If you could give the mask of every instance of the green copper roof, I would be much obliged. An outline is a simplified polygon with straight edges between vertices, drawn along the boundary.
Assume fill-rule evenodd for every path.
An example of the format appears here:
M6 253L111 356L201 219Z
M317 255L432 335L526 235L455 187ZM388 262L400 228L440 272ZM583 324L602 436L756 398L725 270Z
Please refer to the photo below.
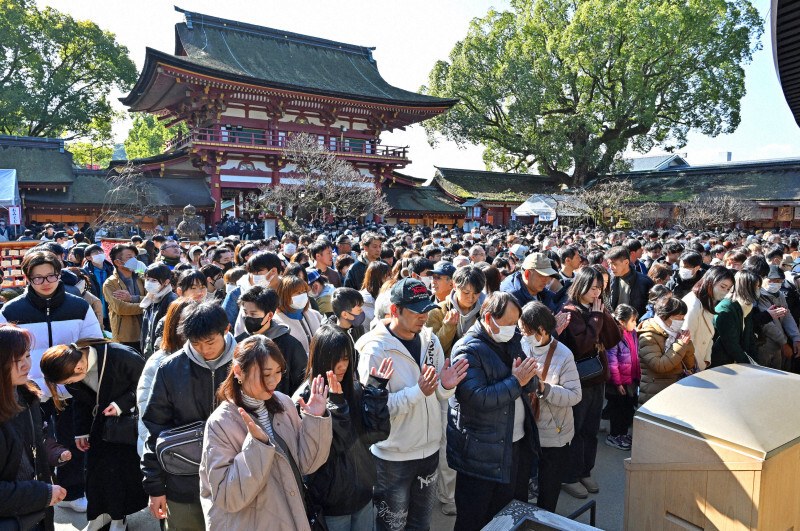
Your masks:
M382 192L394 211L401 212L442 213L450 213L460 215L464 215L464 209L436 187L411 187L400 185L389 186L384 185Z
M17 170L18 181L21 186L40 184L63 184L67 186L71 185L74 179L72 168L72 158L69 152L63 151L63 142L59 145L57 140L54 144L54 139L43 139L23 137L9 137L5 136L0 139L0 168Z
M427 96L392 86L381 77L370 48L343 43L205 15L175 8L186 16L186 21L176 25L176 54L181 60L221 73L262 82L282 88L363 98L368 101L381 101L420 106L451 106L458 101Z
M521 174L437 167L434 182L445 191L454 196L461 199L478 199L490 202L517 202L522 203L534 194L552 191L556 181L546 176L529 174Z

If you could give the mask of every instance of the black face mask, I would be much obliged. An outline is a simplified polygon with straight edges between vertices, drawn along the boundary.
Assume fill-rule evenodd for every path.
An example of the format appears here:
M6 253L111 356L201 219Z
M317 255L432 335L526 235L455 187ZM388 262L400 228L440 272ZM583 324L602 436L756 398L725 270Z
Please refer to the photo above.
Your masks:
M244 317L244 325L247 332L252 335L259 331L263 326L262 322L264 318L262 317Z
M233 262L229 262L225 264L223 264L223 271L227 271L231 269L234 265L234 263Z

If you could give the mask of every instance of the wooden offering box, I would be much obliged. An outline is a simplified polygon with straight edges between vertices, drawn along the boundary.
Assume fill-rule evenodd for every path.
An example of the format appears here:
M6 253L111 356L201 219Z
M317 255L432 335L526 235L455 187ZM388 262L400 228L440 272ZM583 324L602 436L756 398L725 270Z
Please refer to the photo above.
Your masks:
M800 443L800 376L758 366L739 364L710 369L676 382L640 407L634 419L632 456L625 461L626 477L625 529L632 531L683 530L748 530L782 531L800 528Z

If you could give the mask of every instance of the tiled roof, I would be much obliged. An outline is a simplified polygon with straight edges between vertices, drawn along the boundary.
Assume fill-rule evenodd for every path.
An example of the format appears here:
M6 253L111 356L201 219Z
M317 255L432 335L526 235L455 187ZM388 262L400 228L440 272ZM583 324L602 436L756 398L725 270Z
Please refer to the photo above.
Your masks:
M445 168L438 167L433 182L453 196L462 199L480 199L491 202L517 202L522 203L535 193L540 193L552 190L556 183L554 179L542 175L524 174Z
M448 100L424 95L394 87L383 79L372 56L373 49L205 15L176 8L185 15L186 21L176 25L176 56L183 61L226 74L266 82L279 88L291 88L358 97L371 101L441 106L455 104L458 100Z
M71 185L74 179L71 154L63 149L63 141L56 139L0 136L0 168L7 169L16 169L19 184L23 186L27 184L58 184Z
M637 200L661 202L675 202L684 201L703 194L726 194L745 200L779 201L783 200L796 201L800 200L800 159L796 160L768 161L728 164L641 173L617 175L613 178L629 178L638 194Z
M464 214L464 209L445 194L437 187L425 186L411 187L399 185L395 186L383 186L382 192L394 211L401 212L442 213Z
M632 158L627 160L630 165L630 171L653 171L662 169L666 169L670 167L685 167L690 165L681 156L672 154L666 154L664 155Z
M773 54L777 72L785 98L794 116L796 123L800 126L800 0L771 0L771 34L773 38Z

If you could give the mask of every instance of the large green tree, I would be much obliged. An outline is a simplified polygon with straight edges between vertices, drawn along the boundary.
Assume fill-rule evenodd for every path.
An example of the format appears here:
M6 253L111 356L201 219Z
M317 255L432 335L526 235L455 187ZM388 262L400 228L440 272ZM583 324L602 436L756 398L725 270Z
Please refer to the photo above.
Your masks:
M155 115L143 113L134 113L133 125L124 143L127 159L143 158L158 155L164 152L166 141L179 133L184 134L188 132L187 126L182 122L170 128L166 128Z
M110 124L116 116L108 97L111 88L127 91L137 79L136 67L129 57L127 48L117 43L114 35L103 30L91 21L80 21L50 8L39 10L32 0L0 0L0 133L18 135L58 137L73 139L102 133L110 136Z
M483 18L473 20L466 38L456 44L447 61L438 61L429 75L429 85L421 88L426 94L461 100L452 110L424 123L433 144L439 134L460 144L483 144L486 167L495 166L507 171L531 171L533 167L569 186L581 186L597 176L624 167L620 156L629 147L644 153L657 146L670 151L684 146L690 129L713 136L734 131L740 122L740 102L745 93L743 66L761 46L762 22L757 11L748 0L512 0L510 12L491 11Z

